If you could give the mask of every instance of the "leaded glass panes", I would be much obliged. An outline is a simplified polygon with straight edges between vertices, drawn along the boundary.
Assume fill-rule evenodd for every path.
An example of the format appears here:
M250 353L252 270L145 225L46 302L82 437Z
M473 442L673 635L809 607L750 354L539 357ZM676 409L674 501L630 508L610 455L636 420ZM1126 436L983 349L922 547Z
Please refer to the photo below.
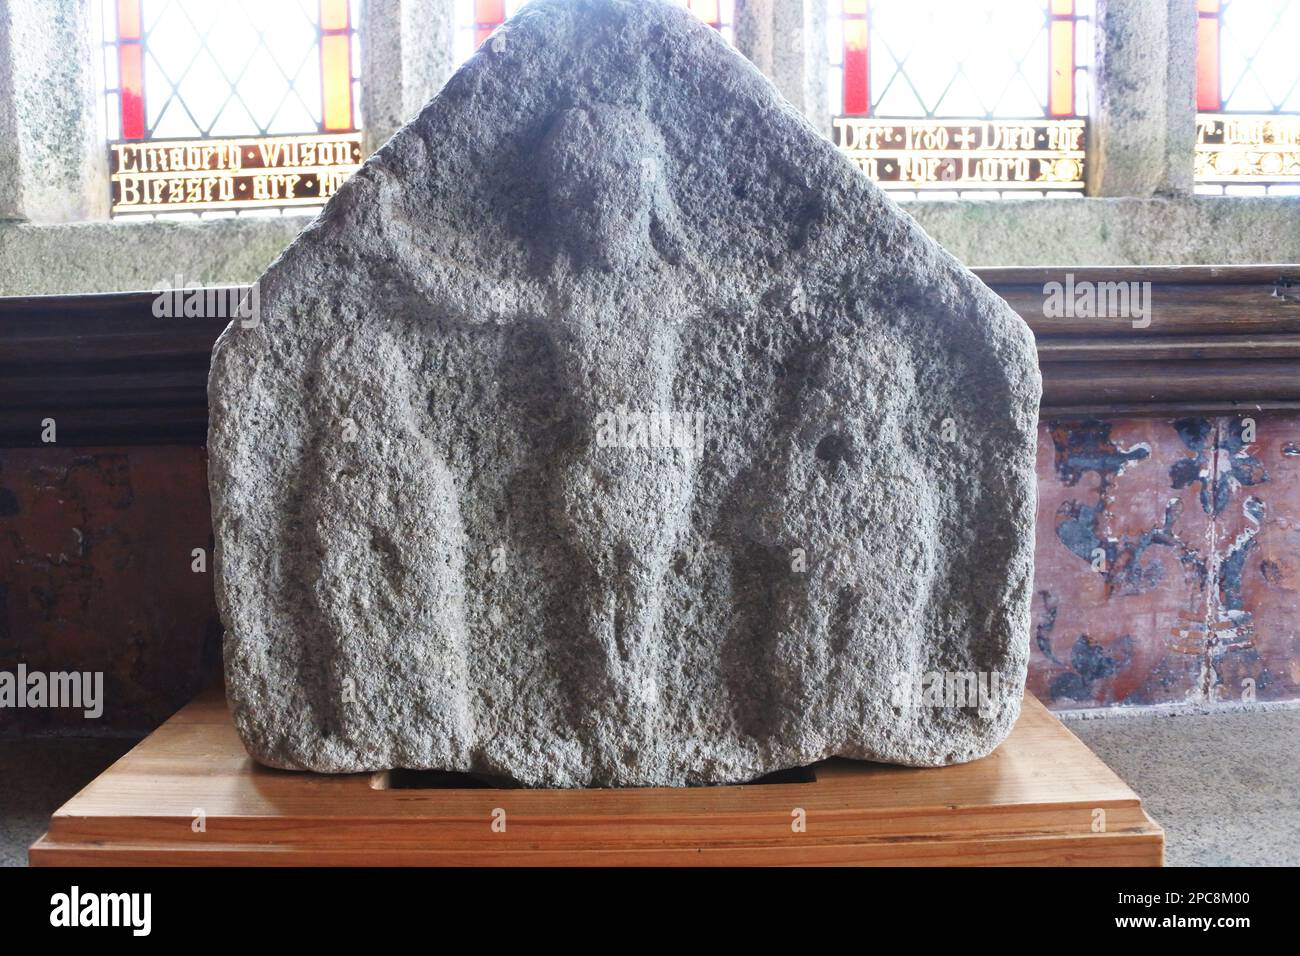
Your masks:
M359 0L237 0L219 4L201 0L99 0L104 24L104 55L114 214L225 213L319 207L361 161L359 101Z
M1084 0L828 0L828 87L837 143L878 182L901 198L991 197L1008 194L1026 197L1081 194L1083 183L1083 147L1091 58L1091 2Z
M1198 0L1196 192L1204 194L1300 195L1300 3L1294 0Z

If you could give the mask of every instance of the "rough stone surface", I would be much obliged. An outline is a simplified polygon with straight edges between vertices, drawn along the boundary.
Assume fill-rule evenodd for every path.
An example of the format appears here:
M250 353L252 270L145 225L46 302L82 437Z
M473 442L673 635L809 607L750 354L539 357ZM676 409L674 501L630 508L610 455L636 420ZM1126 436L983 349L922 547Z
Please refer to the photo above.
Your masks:
M421 115L370 159L261 279L261 323L228 328L213 354L210 466L228 688L238 729L254 758L277 767L346 772L400 766L468 771L533 786L674 785L741 781L834 755L928 766L968 760L991 751L1015 721L1028 651L1038 374L1031 335L1020 320L816 133L741 56L684 11L658 2L536 0L463 68ZM997 675L1003 689L977 707L929 707L914 694L931 674ZM703 428L635 433L638 416L666 415Z

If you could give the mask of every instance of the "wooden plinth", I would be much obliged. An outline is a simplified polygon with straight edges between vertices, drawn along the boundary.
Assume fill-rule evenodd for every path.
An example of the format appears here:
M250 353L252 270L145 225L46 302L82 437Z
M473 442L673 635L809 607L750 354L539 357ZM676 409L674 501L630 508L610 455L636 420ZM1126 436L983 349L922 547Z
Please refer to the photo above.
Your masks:
M683 789L584 790L398 789L391 774L317 775L264 769L246 757L219 691L190 703L55 813L48 832L29 850L32 865L745 865L779 864L988 865L1161 865L1164 833L1143 811L1139 797L1037 701L1027 696L1020 719L1007 741L986 759L942 769L912 769L833 760L812 767L813 781ZM806 831L793 830L801 809Z

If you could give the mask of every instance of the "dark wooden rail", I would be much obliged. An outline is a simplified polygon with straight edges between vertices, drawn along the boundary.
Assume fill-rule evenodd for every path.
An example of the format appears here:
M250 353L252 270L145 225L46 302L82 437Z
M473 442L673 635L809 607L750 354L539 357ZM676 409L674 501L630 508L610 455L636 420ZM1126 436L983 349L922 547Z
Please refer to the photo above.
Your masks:
M1247 266L1183 266L1120 268L989 268L974 270L1024 318L1035 333L1044 381L1043 413L1055 416L1226 413L1249 410L1300 407L1300 265L1255 265ZM1149 283L1149 326L1135 329L1131 318L1052 318L1044 315L1045 287L1050 282L1064 283L1069 275L1073 283Z
M983 268L974 271L1022 315L1035 332L1044 380L1044 416L1224 413L1272 408L1300 408L1300 264L1231 267L1053 268ZM42 419L56 419L59 445L200 443L205 440L207 415L205 386L211 348L226 319L155 318L151 291L86 295L0 298L0 446L39 445ZM1046 285L1071 282L1150 282L1150 326L1138 329L1129 318L1052 318L1044 314Z

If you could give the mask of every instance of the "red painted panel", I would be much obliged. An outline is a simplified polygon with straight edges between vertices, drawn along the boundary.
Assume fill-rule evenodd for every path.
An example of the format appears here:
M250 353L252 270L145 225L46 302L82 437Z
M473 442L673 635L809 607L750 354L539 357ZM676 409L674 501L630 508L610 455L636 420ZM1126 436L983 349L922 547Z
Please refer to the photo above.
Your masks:
M21 662L32 672L102 671L105 703L102 717L93 721L71 709L0 710L0 733L56 729L81 735L110 729L148 731L218 675L221 631L213 597L210 514L206 484L206 457L198 447L113 449L0 449L0 602L0 669L13 673ZM206 571L192 571L193 548L206 549Z
M1047 422L1040 427L1038 519L1030 687L1041 699L1058 708L1135 704L1206 703L1250 697L1261 700L1300 699L1300 652L1293 627L1300 605L1300 415L1259 414L1253 435L1238 418Z

